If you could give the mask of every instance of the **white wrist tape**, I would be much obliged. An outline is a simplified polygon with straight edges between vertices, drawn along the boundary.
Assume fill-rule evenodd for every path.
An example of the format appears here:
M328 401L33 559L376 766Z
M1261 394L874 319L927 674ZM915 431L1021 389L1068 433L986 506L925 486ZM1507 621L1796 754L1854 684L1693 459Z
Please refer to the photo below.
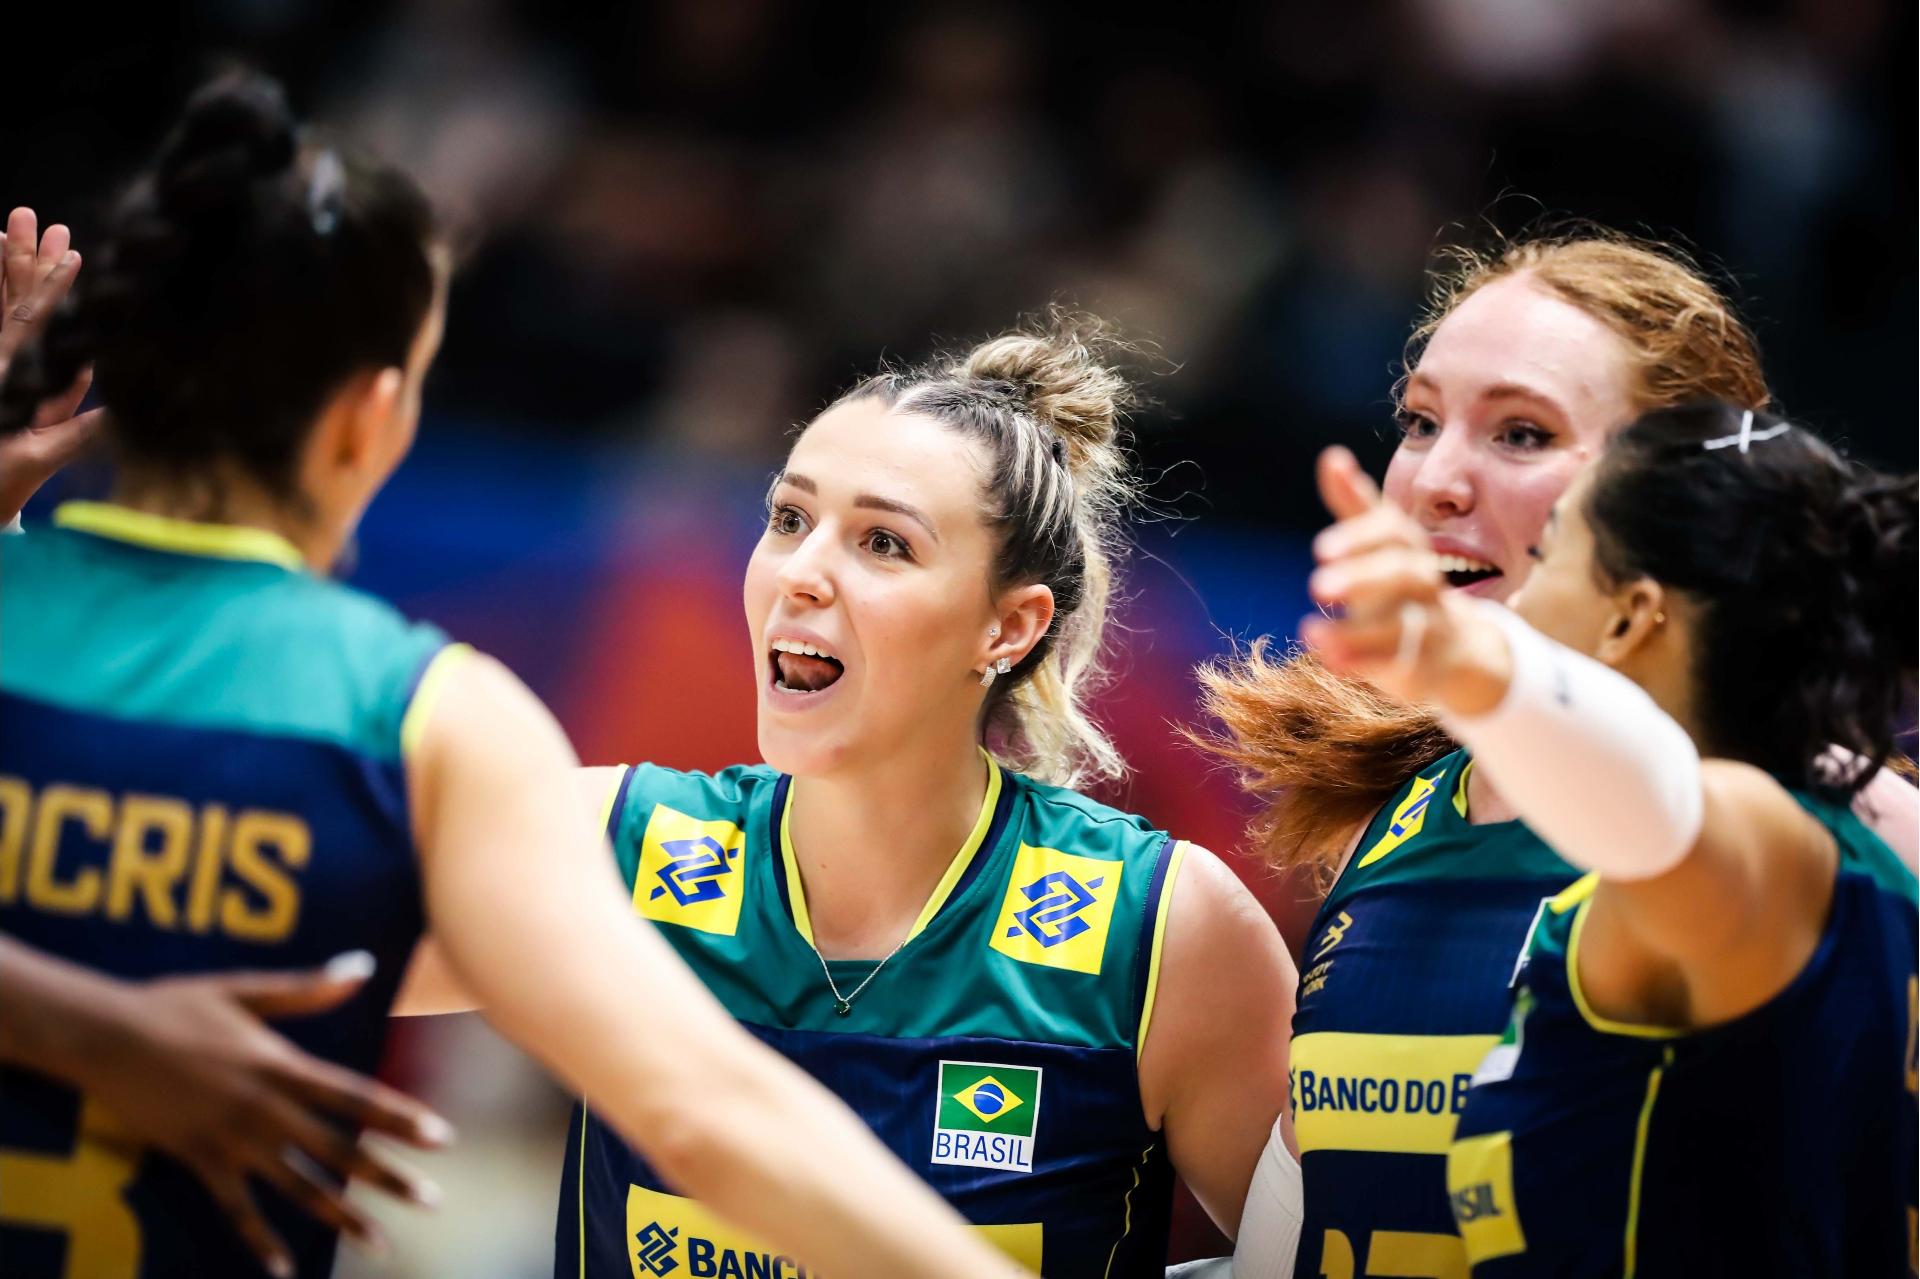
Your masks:
M1534 831L1570 863L1615 879L1648 879L1674 868L1692 849L1702 826L1704 802L1698 751L1686 732L1634 683L1600 663L1545 638L1508 609L1489 602L1479 602L1482 614L1502 627L1512 658L1512 682L1500 705L1484 715L1442 717L1447 730L1469 749L1488 779Z
M1303 1218L1303 1180L1300 1164L1284 1144L1280 1125L1276 1122L1256 1167L1238 1232L1232 1267L1232 1279L1289 1279L1293 1274Z

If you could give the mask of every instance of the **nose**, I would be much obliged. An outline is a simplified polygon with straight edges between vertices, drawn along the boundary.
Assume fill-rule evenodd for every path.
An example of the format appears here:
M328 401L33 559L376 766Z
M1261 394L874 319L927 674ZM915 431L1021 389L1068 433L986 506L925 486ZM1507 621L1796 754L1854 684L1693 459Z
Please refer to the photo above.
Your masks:
M782 598L797 602L823 606L831 603L835 595L830 551L831 541L823 529L813 529L787 556L776 573L775 581Z
M1465 425L1443 425L1437 437L1421 459L1411 482L1412 514L1426 524L1464 516L1473 510L1476 498L1473 450Z

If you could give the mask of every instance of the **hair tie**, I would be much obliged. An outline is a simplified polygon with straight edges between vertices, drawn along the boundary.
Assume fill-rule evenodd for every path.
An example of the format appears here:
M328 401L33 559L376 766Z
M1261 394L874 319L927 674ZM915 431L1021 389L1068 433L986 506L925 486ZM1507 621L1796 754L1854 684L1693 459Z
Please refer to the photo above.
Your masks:
M307 205L313 229L317 235L324 237L330 234L338 224L342 208L345 180L344 167L332 147L321 150L313 162L307 197Z
M1715 450L1735 445L1741 454L1747 454L1753 442L1767 440L1778 437L1790 429L1790 423L1782 422L1773 427L1757 432L1752 429L1755 416L1754 410L1748 408L1743 414L1740 430L1737 434L1708 440L1702 444L1706 450Z

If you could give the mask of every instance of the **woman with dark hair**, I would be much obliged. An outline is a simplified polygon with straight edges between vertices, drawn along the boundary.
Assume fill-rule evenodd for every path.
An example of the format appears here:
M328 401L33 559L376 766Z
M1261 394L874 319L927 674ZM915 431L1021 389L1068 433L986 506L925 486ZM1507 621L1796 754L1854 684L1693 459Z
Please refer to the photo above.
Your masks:
M0 433L21 432L92 364L119 470L112 502L64 504L48 529L0 540L0 632L0 920L9 974L41 954L142 982L221 969L293 970L357 949L377 966L354 999L282 1030L310 1055L363 1073L375 1065L404 963L427 922L503 1031L543 1060L670 1177L732 1218L840 1276L1013 1274L1015 1270L889 1156L844 1105L739 1029L652 929L632 918L599 837L573 800L573 753L548 712L506 669L323 577L414 438L421 384L439 343L449 262L430 208L406 175L299 132L276 85L234 76L202 90L121 206L70 302L11 363L0 391ZM106 1098L27 1069L0 1088L0 1244L9 1276L324 1275L338 1227L365 1232L333 1175L379 1171L356 1153L357 1115L338 1128L307 1117L302 1150L270 1153L238 1171L223 1151L148 1152L124 1136ZM830 1157L835 1176L819 1178L792 1150ZM266 1091L257 1108L285 1120L290 1101Z
M1645 414L1557 502L1527 581L1508 611L1450 593L1430 538L1378 495L1343 452L1322 460L1322 491L1340 522L1320 537L1312 595L1335 615L1307 620L1304 633L1332 669L1362 677L1393 699L1433 708L1526 822L1521 831L1589 874L1546 904L1530 934L1507 1038L1478 1068L1447 1159L1451 1205L1476 1275L1891 1275L1908 1269L1916 1192L1913 1015L1916 968L1915 878L1850 811L1849 801L1890 756L1915 667L1916 492L1914 479L1882 477L1846 463L1806 430L1767 414L1717 403ZM1826 758L1836 744L1858 763L1838 774Z

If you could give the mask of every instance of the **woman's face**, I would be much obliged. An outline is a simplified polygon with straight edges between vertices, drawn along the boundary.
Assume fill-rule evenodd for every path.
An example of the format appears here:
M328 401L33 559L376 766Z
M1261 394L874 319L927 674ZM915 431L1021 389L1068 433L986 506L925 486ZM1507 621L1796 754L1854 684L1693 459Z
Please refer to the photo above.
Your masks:
M817 418L797 440L771 492L769 520L746 571L744 602L757 663L759 744L764 760L786 773L817 776L900 755L918 735L948 727L956 734L969 733L980 709L979 654L996 614L988 586L995 546L982 518L981 496L988 460L982 447L927 417L897 412L871 397L836 406Z
M1610 625L1619 615L1615 594L1602 589L1594 561L1594 537L1583 508L1592 477L1590 471L1575 479L1557 504L1552 507L1537 540L1531 571L1509 601L1515 612L1544 635L1588 656L1598 655Z
M1428 529L1453 584L1470 593L1505 601L1527 577L1532 549L1555 502L1586 463L1598 455L1607 436L1634 416L1631 353L1622 339L1587 313L1520 275L1502 278L1477 290L1446 317L1432 336L1406 386L1401 441L1385 475L1384 494Z

